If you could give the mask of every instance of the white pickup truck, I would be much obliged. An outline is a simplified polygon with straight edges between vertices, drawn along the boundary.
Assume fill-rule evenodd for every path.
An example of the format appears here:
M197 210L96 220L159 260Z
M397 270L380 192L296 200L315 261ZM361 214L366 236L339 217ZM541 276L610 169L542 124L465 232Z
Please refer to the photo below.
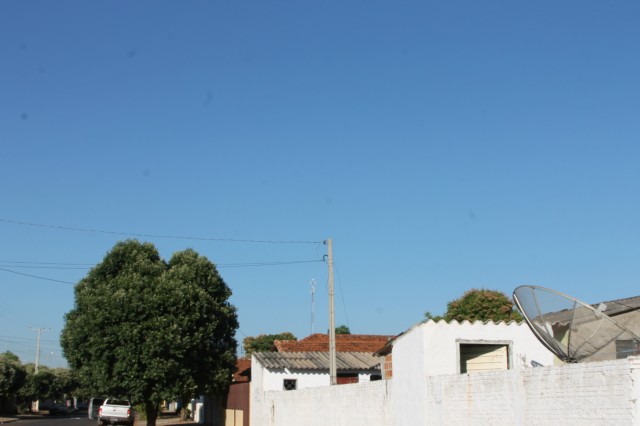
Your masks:
M134 411L129 401L107 398L100 407L98 417L98 425L117 424L124 424L132 426L134 425Z

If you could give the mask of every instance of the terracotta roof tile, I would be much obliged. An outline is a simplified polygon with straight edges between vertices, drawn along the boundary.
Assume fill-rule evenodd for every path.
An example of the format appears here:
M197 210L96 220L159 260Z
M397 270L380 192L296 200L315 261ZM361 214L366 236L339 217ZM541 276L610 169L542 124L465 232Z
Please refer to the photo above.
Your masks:
M336 352L365 352L372 353L382 348L394 336L388 335L368 335L346 334L338 334L336 337ZM297 341L276 340L274 343L278 352L329 352L329 338L328 334L314 334Z
M251 382L251 359L247 359L243 358L244 359L237 359L236 363L237 371L233 375L233 382Z

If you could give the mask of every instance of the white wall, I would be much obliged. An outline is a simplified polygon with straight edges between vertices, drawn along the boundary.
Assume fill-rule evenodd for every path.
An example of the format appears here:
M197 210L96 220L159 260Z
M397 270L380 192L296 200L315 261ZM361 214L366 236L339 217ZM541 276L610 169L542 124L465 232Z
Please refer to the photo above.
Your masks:
M394 418L398 420L397 426L410 425L424 425L426 413L424 403L426 390L424 386L419 385L427 376L425 359L426 355L425 350L423 327L417 326L405 333L394 342L392 357L392 369L393 373L392 380L394 384L393 391L392 406Z
M261 425L265 419L271 417L271 412L267 410L268 406L268 399L264 399L267 392L274 391L289 393L298 392L303 389L323 387L328 389L330 382L330 377L327 371L322 371L311 373L307 371L287 370L272 370L262 367L254 356L252 359L252 376L250 392L251 416L251 425ZM283 391L283 383L284 379L297 379L297 391ZM357 375L360 383L369 383L372 372L368 372ZM342 385L339 387L348 386L352 385Z
M278 390L283 390L283 383L284 379L297 379L297 389L303 389L313 387L329 386L330 382L329 374L303 372L294 370L278 371L280 370L270 370L264 369L263 374L264 379L263 384L264 391ZM252 371L254 364L252 364Z
M260 410L262 417L254 417L254 407L252 407L251 425L270 426L282 425L301 426L390 426L394 424L389 416L388 396L392 385L391 381L375 381L363 383L315 388L309 388L302 390L282 392L267 392L264 396L264 403Z
M297 382L297 389L304 389L314 387L318 387L329 386L330 382L330 377L328 372L323 371L313 372L287 369L283 370L279 370L262 368L257 364L252 364L252 372L255 370L260 370L260 385L263 391L276 391L283 390L284 379L295 379ZM359 383L370 382L371 373L361 374L357 374ZM252 382L257 389L258 382L252 377Z
M509 425L528 426L640 425L640 357L621 360L536 368L528 368L472 374L457 374L417 378L412 386L425 396L415 411L403 413L395 410L398 382L390 380L358 384L264 393L260 406L252 406L251 426L343 425L356 426L394 426L402 424L437 426Z
M632 385L632 377L638 377L640 372L626 360L590 363L485 373L471 375L463 374L459 375L431 377L427 379L428 396L426 401L427 411L430 415L426 424L431 425L489 425L494 424L517 425L640 425L634 418L637 409L635 401L640 394Z

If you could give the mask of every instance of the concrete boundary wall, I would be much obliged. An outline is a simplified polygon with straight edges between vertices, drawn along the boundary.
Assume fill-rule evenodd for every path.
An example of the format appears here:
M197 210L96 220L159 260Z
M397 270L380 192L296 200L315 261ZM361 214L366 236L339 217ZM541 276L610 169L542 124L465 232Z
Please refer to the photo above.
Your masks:
M259 411L252 405L252 425L273 426L277 425L334 426L385 426L393 424L388 418L391 386L391 381L376 381L365 383L303 389L294 391L273 391L265 392Z
M635 398L631 380L635 373L627 360L619 361L570 365L555 367L533 368L519 371L513 370L468 375L464 374L427 378L427 399L426 404L427 424L432 425L580 425L590 424L607 425L634 425Z
M414 391L426 396L419 413L393 410L394 396L406 394L409 389L394 389L392 380L290 391L266 392L260 400L252 400L252 426L336 425L355 426L415 426L417 419L426 415L424 425L545 425L554 426L595 424L602 425L640 425L640 358L635 357L622 360L471 374L462 374L416 378Z

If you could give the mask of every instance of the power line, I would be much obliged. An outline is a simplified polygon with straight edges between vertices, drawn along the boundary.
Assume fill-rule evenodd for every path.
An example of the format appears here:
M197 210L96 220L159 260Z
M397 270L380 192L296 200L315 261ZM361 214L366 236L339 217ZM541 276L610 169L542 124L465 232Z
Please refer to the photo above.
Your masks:
M33 338L26 338L22 337L8 336L0 335L0 341L12 341L19 342L23 341L26 343L33 343ZM41 339L41 342L54 343L58 345L60 344L60 340L45 339Z
M345 315L345 319L348 327L350 328L349 318L348 317L348 313L345 301L343 289L342 284L341 275L338 267L334 263L334 266L338 276L338 281L342 302Z
M28 277L41 279L49 281L74 285L75 283L70 282L66 281L60 280L29 274L19 272L4 268L0 267L0 270L11 273Z
M92 268L88 266L83 267L79 267L57 266L38 266L34 265L32 266L26 265L6 264L2 264L2 266L4 266L12 268L35 269L46 269L69 270L86 270Z
M309 263L316 263L323 262L325 260L318 259L314 260L306 260L290 261L268 262L239 263L231 264L216 264L216 267L222 268L229 267L247 267L270 266L274 266L287 265Z
M271 266L289 265L296 264L325 262L322 260L300 260L298 261L290 261L268 262L255 262L241 263L219 264L215 264L217 268L235 268L248 267ZM44 269L67 270L87 270L92 268L90 267L75 267L53 266L33 266L25 265L3 264L1 265L5 267L29 269Z
M0 301L0 305L4 306L0 312L0 316L7 316L7 313L11 314L12 316L16 318L25 325L29 325L30 321L15 312L10 308L8 304L3 301Z
M274 266L290 265L299 264L324 262L324 260L318 259L313 260L280 261L270 262L258 262L240 263L218 264L214 264L218 268L238 268L251 267ZM18 275L55 282L74 285L75 283L67 281L50 278L37 275L29 274L16 271L4 267L0 267L0 271L4 271ZM13 268L34 268L67 269L89 269L91 268L57 267L18 265L11 265L1 264L4 266L9 266Z
M322 244L322 241L287 240L269 240L247 239L219 238L196 237L190 236L159 235L114 231L95 229L54 225L43 224L21 221L12 220L0 218L0 222L26 226L46 228L70 231L97 233L116 235L139 237L152 238L179 239L184 240L210 241L225 242L251 243L274 244Z
M86 263L78 263L56 262L51 262L29 261L25 261L5 260L0 260L0 263L30 264L37 265L55 265L78 266L94 266L94 264Z

